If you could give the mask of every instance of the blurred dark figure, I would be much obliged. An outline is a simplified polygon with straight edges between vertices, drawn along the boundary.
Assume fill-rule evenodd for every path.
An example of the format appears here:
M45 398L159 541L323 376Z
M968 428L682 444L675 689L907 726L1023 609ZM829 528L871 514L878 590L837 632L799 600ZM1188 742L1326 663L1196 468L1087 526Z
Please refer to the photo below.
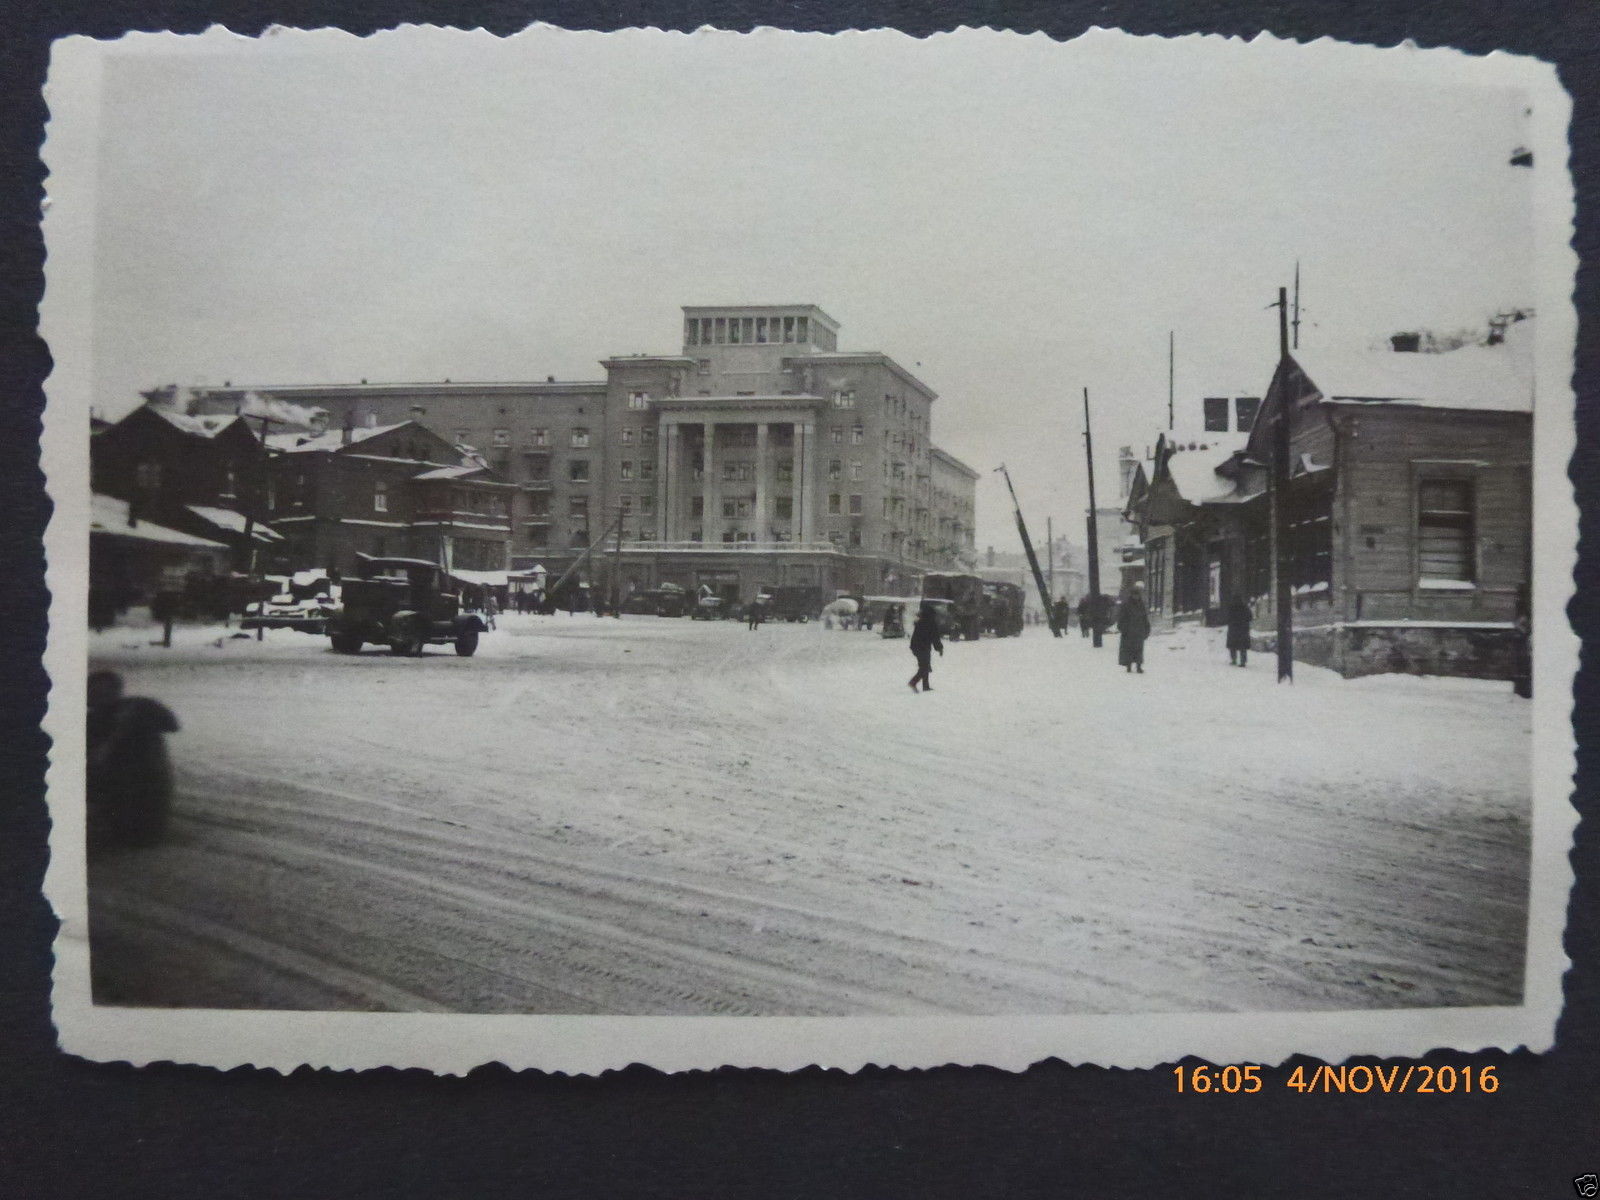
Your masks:
M1119 606L1117 612L1117 624L1120 635L1118 661L1128 671L1143 673L1144 657L1144 644L1150 632L1150 623L1144 599L1142 582L1135 582Z
M918 669L909 682L910 690L917 691L920 682L923 691L932 690L929 681L931 674L931 655L936 650L942 656L944 651L939 629L939 619L934 605L923 604L915 621L909 640L909 647L916 659Z
M1086 595L1080 599L1077 612L1080 630L1082 638L1088 638L1091 634L1094 618L1094 605L1092 596Z
M765 606L760 598L756 598L749 606L746 613L748 624L748 629L752 631L757 630L765 617Z
M1069 631L1071 624L1071 607L1065 597L1060 597L1054 601L1052 613L1055 628L1063 632Z
M87 827L90 847L147 846L160 841L166 830L173 785L171 767L164 736L180 729L174 715L159 702L143 697L123 697L123 680L117 672L101 670L89 674L87 694Z
M1242 596L1236 593L1229 600L1224 613L1227 628L1226 645L1230 655L1230 664L1245 668L1250 647L1251 626L1253 615L1249 606Z

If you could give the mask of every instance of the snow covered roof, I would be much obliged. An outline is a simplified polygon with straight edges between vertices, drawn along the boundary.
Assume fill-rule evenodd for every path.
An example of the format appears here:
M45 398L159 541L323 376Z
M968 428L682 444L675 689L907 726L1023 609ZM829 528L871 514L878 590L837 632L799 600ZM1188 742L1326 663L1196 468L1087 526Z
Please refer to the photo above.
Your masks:
M411 422L407 421L383 425L352 428L349 432L349 442L345 442L345 431L341 429L330 429L320 434L299 433L268 434L267 443L271 448L287 452L337 451L347 444L353 445L393 430Z
M243 514L231 509L201 505L186 505L188 510L217 528L240 534L244 533L247 523ZM253 539L264 541L282 541L282 535L264 523L259 521L252 524L251 531Z
M473 474L485 469L475 463L468 465L439 467L425 471L413 477L416 480L435 480L454 479Z
M224 544L185 533L142 519L135 525L129 526L129 502L95 492L91 497L90 532L164 544L223 550L228 549Z
M1206 448L1193 450L1179 449L1174 451L1167 460L1167 471L1180 496L1191 503L1197 504L1221 498L1234 490L1232 482L1217 474L1216 468L1228 460L1236 449L1242 448L1244 435L1214 435L1215 441L1206 443Z
M448 572L450 577L464 583L482 586L505 586L508 582L508 572L503 570L499 571L492 571L461 569L454 569Z
M221 414L190 415L156 404L148 404L149 410L183 432L199 437L212 438L239 418L235 415Z
M1442 353L1367 351L1352 353L1323 350L1294 350L1292 356L1324 399L1337 403L1389 402L1435 408L1487 411L1532 412L1533 378L1531 358L1518 347L1473 345Z

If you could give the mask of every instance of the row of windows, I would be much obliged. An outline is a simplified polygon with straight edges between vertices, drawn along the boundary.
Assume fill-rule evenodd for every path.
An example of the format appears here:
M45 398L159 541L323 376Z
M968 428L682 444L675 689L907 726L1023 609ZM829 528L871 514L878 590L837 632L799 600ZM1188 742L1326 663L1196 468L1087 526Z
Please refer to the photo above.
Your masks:
M1229 397L1205 397L1203 401L1203 412L1204 430L1210 432L1228 432L1230 427ZM1262 402L1258 397L1238 397L1233 400L1238 432L1248 432L1252 427Z
M810 341L809 320L806 316L775 317L689 318L686 323L686 345L756 344L803 344Z

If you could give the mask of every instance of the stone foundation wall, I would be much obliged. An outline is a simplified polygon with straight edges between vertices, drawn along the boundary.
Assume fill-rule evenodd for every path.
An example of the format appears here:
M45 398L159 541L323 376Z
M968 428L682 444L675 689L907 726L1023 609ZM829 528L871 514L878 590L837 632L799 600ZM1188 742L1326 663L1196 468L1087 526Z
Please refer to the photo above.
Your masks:
M1398 625L1390 626L1324 626L1294 630L1295 661L1331 668L1347 678L1386 673L1401 673L1509 680L1515 678L1518 655L1517 635L1513 629L1468 627ZM1276 636L1258 634L1252 638L1253 648L1264 653L1276 652Z

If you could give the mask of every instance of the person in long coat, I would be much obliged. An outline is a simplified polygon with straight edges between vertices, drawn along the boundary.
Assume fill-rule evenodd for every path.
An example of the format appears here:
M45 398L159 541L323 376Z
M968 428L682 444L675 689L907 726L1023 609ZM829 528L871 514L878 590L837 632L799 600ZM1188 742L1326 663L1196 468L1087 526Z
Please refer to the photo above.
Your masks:
M923 604L914 624L909 640L909 647L917 661L918 669L908 683L912 691L917 691L920 682L924 691L932 690L929 681L931 673L931 655L936 650L942 656L944 651L939 629L939 621L935 607L930 604Z
M1230 599L1225 610L1227 632L1226 645L1230 655L1230 665L1246 667L1250 641L1252 615L1249 605L1240 594L1235 593Z
M1143 583L1135 582L1117 609L1117 624L1120 635L1118 662L1128 671L1143 673L1144 655L1144 644L1150 632L1150 624L1143 593Z

